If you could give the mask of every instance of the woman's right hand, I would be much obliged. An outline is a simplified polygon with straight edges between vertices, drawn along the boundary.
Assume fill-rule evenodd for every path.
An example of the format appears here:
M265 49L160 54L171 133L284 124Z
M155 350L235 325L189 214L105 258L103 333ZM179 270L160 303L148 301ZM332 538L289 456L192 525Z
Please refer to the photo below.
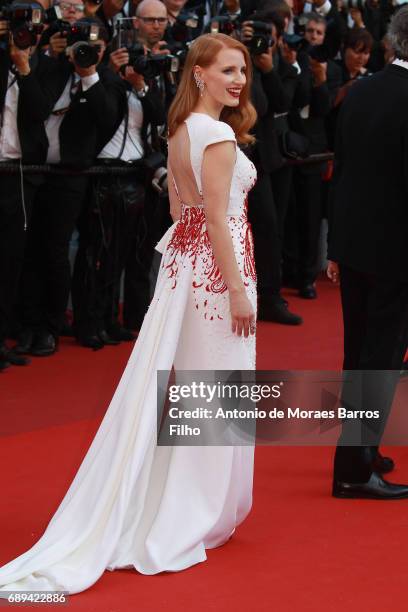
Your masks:
M250 333L254 335L256 327L254 311L244 288L237 291L229 291L230 303L230 308L232 323L232 332L240 336L244 333L244 337L248 337Z

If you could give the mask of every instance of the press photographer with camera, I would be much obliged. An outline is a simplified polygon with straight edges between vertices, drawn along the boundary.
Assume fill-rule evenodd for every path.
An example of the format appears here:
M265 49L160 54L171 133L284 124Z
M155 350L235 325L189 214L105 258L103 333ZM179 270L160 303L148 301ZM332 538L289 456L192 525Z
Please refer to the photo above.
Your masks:
M317 14L307 13L304 38L298 35L286 36L287 61L297 48L296 61L301 71L290 117L291 128L307 140L307 151L309 155L328 152L328 142L326 134L326 119L332 107L341 83L341 70L330 58L330 51L325 43L326 19ZM284 282L298 289L300 297L307 299L317 298L315 283L318 272L320 227L323 215L322 176L327 166L327 162L296 165L293 170L293 196L291 200L286 221L283 270Z
M132 169L132 173L123 175L104 173L93 180L92 196L85 208L81 220L80 243L76 261L73 286L74 324L76 335L82 345L97 350L108 344L116 344L121 341L135 339L130 330L120 326L118 319L121 274L125 269L125 303L129 279L136 265L137 301L134 315L142 318L150 302L150 290L149 273L155 244L151 238L154 228L156 203L150 186L155 170L152 166L152 146L148 138L153 126L165 123L165 111L158 93L146 83L145 76L137 72L132 60L132 50L121 47L110 54L110 69L121 77L126 87L124 103L124 116L119 126L98 156L98 163L108 168L121 166ZM131 259L132 266L126 267ZM166 162L163 156L162 165Z
M109 69L101 64L107 41L107 33L100 21L95 18L85 18L76 22L67 34L67 55L58 59L50 58L54 67L52 75L48 76L49 83L56 89L52 112L44 124L48 145L46 162L62 170L86 168L94 163L95 159L119 124L123 115L124 84ZM28 236L21 290L21 317L23 329L18 340L16 352L44 357L55 352L63 323L71 282L68 252L70 239L82 207L89 179L83 174L51 174L46 175L45 181L36 195L31 226Z
M31 216L34 197L43 179L40 175L23 173L22 164L41 164L46 161L47 141L43 122L48 117L53 104L54 93L48 78L52 70L52 61L38 53L37 48L41 32L44 26L45 14L40 4L19 3L2 4L0 13L0 166L16 166L18 172L8 173L1 172L0 178L0 370L10 365L26 365L28 360L5 347L5 340L15 321L11 321L17 296L23 261L27 232L31 225ZM41 72L44 80L38 80Z
M281 50L284 20L273 11L266 10L255 14L251 20L243 22L241 33L242 41L249 47L255 71L259 71L262 85L268 104L267 112L260 116L255 127L256 142L252 159L257 167L258 179L256 184L249 194L249 215L253 230L258 281L258 295L259 299L258 318L293 325L302 323L301 317L289 311L287 302L281 297L281 263L284 225L290 192L292 171L285 163L282 147L283 137L289 131L288 114L291 109L298 79L298 71L283 58Z

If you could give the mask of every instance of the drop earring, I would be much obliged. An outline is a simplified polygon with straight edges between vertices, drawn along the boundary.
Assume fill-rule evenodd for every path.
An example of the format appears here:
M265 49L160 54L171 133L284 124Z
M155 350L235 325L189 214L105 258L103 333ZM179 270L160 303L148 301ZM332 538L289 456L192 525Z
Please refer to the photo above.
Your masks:
M200 97L203 97L204 90L205 84L204 86L204 81L200 78L196 72L194 72L194 78L197 86L200 92Z

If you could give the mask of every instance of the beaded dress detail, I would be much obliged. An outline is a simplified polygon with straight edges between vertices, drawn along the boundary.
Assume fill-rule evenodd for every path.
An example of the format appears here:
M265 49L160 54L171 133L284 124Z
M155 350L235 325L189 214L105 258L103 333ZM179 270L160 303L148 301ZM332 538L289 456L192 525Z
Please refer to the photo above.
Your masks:
M181 218L166 233L156 247L163 255L154 295L128 363L100 426L67 492L41 537L30 549L0 568L0 597L5 596L5 591L67 591L72 594L81 592L93 585L107 569L130 568L144 574L154 574L164 571L179 571L206 560L206 549L223 545L247 515L252 505L253 446L157 446L157 370L183 370L249 370L255 368L255 337L239 337L231 332L228 291L215 262L205 224L205 202L193 207L182 206ZM246 212L247 193L256 179L255 168L237 147L227 217L239 269L252 305L256 310L256 286L252 239ZM186 121L191 145L191 165L201 194L201 165L205 147L212 143L236 139L233 131L227 124L193 112Z

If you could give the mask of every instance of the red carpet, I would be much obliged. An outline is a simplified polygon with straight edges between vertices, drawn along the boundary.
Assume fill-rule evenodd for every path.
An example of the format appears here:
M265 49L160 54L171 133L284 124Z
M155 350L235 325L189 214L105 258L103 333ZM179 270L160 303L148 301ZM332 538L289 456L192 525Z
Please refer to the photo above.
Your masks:
M329 496L332 449L257 447L256 452L254 507L249 517L225 546L208 552L208 561L179 573L145 577L132 570L108 572L90 590L70 598L69 609L91 612L147 612L160 610L223 611L272 610L276 612L366 610L406 610L405 598L398 599L406 580L406 543L408 539L408 501L385 502L335 500ZM2 422L0 451L1 487L0 527L1 531L0 565L26 550L38 539L63 496L96 430L131 349L129 344L106 348L96 353L76 346L70 339L61 343L59 354L47 359L36 359L28 368L11 368L0 376ZM258 369L338 369L341 364L341 330L338 288L321 281L318 301L303 301L287 293L291 308L304 316L304 326L291 328L267 323L259 323ZM394 481L408 482L408 451L403 447L391 450L397 464Z

